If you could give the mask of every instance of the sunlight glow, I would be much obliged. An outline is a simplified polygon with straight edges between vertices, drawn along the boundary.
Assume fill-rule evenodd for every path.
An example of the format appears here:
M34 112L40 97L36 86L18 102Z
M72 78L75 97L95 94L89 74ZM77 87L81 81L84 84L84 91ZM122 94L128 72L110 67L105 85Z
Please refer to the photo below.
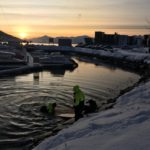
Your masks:
M41 36L46 35L55 37L58 36L70 36L85 35L94 36L94 31L102 31L110 34L111 33L117 32L120 34L126 34L133 35L146 34L149 32L145 26L147 23L147 19L150 20L149 16L150 12L149 5L150 7L150 0L112 0L114 1L106 0L77 0L76 2L73 0L46 0L42 1L38 0L28 0L24 1L16 0L0 0L0 29L13 35L22 38L29 38Z
M21 32L20 31L19 36L21 39L25 39L27 37L27 33L23 32Z

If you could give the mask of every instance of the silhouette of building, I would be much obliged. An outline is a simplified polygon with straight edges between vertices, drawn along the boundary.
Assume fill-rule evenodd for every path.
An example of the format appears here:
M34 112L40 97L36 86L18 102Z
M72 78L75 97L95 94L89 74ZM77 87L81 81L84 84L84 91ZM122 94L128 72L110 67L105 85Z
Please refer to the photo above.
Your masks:
M143 46L143 39L144 41L143 36L135 36L136 44L136 45L140 47Z
M143 39L144 46L150 47L150 35L144 35L144 41Z
M118 45L121 46L126 46L130 44L128 44L129 42L129 37L126 35L119 35Z
M104 42L103 43L107 45L116 45L117 43L116 39L116 35L114 34L105 34L104 37Z
M147 47L149 47L150 49L150 35L148 35L147 42Z
M93 39L91 38L86 37L88 38L84 38L86 46L87 45L92 45L93 43Z
M70 39L59 39L58 41L58 45L61 46L72 46L72 40Z
M109 45L120 46L139 46L137 47L143 46L143 44L144 43L145 43L144 45L149 45L148 44L150 40L150 36L149 35L145 35L143 39L143 36L132 36L124 35L120 35L116 33L112 34L106 34L103 32L97 32L99 31L95 32L95 44Z
M117 33L113 34L106 34L103 32L95 32L95 44L99 44L114 45L118 45L119 37L119 35Z
M134 46L132 45L136 45L137 41L136 42L135 36L129 36L128 43L128 44Z
M21 42L19 41L8 41L8 45L16 48L20 48L21 44Z
M103 44L104 42L104 37L105 33L103 32L95 32L95 41L94 39L96 45L97 44Z
M49 43L54 43L54 38L49 38Z

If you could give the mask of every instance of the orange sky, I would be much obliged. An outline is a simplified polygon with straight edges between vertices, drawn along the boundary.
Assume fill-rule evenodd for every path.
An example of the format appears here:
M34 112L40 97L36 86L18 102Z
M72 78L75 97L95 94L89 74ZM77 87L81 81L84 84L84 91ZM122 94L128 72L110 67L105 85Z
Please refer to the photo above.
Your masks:
M24 1L18 0L0 0L0 30L14 35L18 37L25 38L35 37L40 36L46 35L53 36L70 36L85 35L94 36L94 31L103 31L107 33L112 33L117 32L121 34L137 35L142 34L148 34L148 30L147 28L148 24L147 20L150 20L149 16L150 12L149 5L150 7L150 0L112 0L114 1L106 0L52 0L28 0Z

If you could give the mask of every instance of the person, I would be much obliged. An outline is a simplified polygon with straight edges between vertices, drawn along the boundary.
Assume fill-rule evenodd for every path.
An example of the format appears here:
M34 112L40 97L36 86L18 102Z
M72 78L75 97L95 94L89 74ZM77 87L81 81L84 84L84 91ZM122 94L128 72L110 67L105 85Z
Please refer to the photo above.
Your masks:
M49 103L47 107L48 111L49 114L54 115L55 115L55 111L56 103Z
M41 112L44 113L52 115L55 115L55 111L56 103L48 103L48 105L46 106L42 106L40 109Z
M90 100L86 103L89 105L85 105L84 110L84 114L93 113L97 111L98 109L98 107L95 101L91 99L92 100Z
M83 114L82 114L84 110L84 106L85 96L84 94L78 85L77 85L73 87L74 97L74 107L75 117L75 121L76 121L82 117L83 117Z

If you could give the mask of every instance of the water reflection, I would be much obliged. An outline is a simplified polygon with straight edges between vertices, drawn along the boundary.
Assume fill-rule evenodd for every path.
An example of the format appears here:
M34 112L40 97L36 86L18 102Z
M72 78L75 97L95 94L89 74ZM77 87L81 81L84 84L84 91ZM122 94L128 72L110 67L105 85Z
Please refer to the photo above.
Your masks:
M32 74L33 76L33 84L35 85L39 85L40 81L43 81L45 79L43 78L56 77L62 77L62 79L64 75L65 77L65 74L66 70L64 69L51 69L53 70L49 70L49 74L47 71L47 76L45 72L44 73L42 72L36 72ZM31 82L30 76L31 75L27 76L30 78L28 79L23 78L23 82L25 80L30 80Z
M95 66L99 68L99 66L109 69L111 71L115 71L117 67L114 65L109 64L107 63L103 63L99 61L100 60L96 58L92 58L92 59L88 57L83 57L85 58L77 58L78 60L84 62L85 63L89 63L90 64L91 63L95 65Z
M52 75L56 77L57 76L61 76L62 78L65 74L66 70L64 69L52 69L54 70L50 70L50 72Z
M40 73L38 72L34 73L33 74L34 85L39 85L39 83Z

